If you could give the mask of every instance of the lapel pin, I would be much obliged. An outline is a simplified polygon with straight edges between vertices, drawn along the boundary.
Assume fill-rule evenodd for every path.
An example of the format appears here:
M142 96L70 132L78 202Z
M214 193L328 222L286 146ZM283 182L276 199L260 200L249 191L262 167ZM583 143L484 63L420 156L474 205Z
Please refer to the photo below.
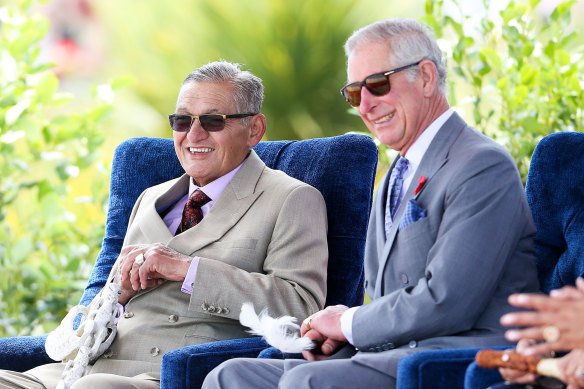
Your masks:
M414 192L414 196L416 196L420 191L424 185L426 181L426 177L425 175L421 175L419 179L418 185L415 190Z

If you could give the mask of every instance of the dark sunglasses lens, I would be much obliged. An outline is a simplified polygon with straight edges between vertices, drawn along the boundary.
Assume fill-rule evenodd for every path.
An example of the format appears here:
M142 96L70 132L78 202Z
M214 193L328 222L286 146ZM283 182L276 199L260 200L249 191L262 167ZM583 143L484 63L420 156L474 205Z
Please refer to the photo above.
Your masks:
M377 96L381 96L387 94L390 90L389 77L382 74L377 74L368 77L365 79L365 83L369 91L373 94Z
M220 131L224 128L225 122L221 115L201 115L199 118L202 127L207 131L211 132L216 131Z
M188 132L190 129L192 121L190 116L185 116L177 115L175 116L171 116L170 119L170 123L173 130L179 132Z
M342 93L347 102L352 106L356 106L355 107L359 106L361 98L361 87L360 83L355 83L357 84L352 84L348 85L343 88Z

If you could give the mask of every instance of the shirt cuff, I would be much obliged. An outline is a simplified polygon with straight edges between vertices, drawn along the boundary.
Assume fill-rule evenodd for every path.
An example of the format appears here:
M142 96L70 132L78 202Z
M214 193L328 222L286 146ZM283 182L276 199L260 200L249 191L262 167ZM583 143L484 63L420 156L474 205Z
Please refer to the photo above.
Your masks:
M114 324L117 324L120 318L121 318L125 311L125 306L119 303L117 303L117 305L118 313L116 317L114 317Z
M199 261L199 257L197 256L192 259L189 269L185 277L185 279L182 285L181 290L183 292L188 294L192 294L193 286L194 288L194 283L196 276Z
M345 311L342 315L340 320L341 322L341 329L343 334L349 343L353 345L352 323L354 314L359 307L352 307Z

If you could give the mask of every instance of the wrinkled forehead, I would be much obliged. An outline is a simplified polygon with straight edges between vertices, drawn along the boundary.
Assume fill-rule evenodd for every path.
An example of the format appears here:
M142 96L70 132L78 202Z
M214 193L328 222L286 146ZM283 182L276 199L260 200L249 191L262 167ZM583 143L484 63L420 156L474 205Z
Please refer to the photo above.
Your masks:
M348 82L352 82L361 81L371 74L380 73L393 69L391 58L390 47L386 42L372 42L374 43L364 44L355 48L348 58L347 65L347 72Z
M232 84L226 81L218 82L204 81L188 81L182 85L178 95L176 107L176 112L184 111L194 114L209 112L230 113L235 105L234 98L234 88Z

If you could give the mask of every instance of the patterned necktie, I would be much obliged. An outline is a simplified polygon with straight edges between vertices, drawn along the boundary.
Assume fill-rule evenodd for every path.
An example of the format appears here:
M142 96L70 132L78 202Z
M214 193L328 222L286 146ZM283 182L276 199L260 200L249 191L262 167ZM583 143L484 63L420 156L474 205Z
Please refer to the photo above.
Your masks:
M388 236L396 213L399 206L403 184L404 175L408 167L408 160L400 156L391 173L389 184L389 189L385 213L385 229L386 237Z
M201 207L207 203L211 200L207 195L198 189L191 195L191 196L185 205L182 216L182 220L179 226L176 231L175 235L179 234L198 224L203 218L203 213Z

